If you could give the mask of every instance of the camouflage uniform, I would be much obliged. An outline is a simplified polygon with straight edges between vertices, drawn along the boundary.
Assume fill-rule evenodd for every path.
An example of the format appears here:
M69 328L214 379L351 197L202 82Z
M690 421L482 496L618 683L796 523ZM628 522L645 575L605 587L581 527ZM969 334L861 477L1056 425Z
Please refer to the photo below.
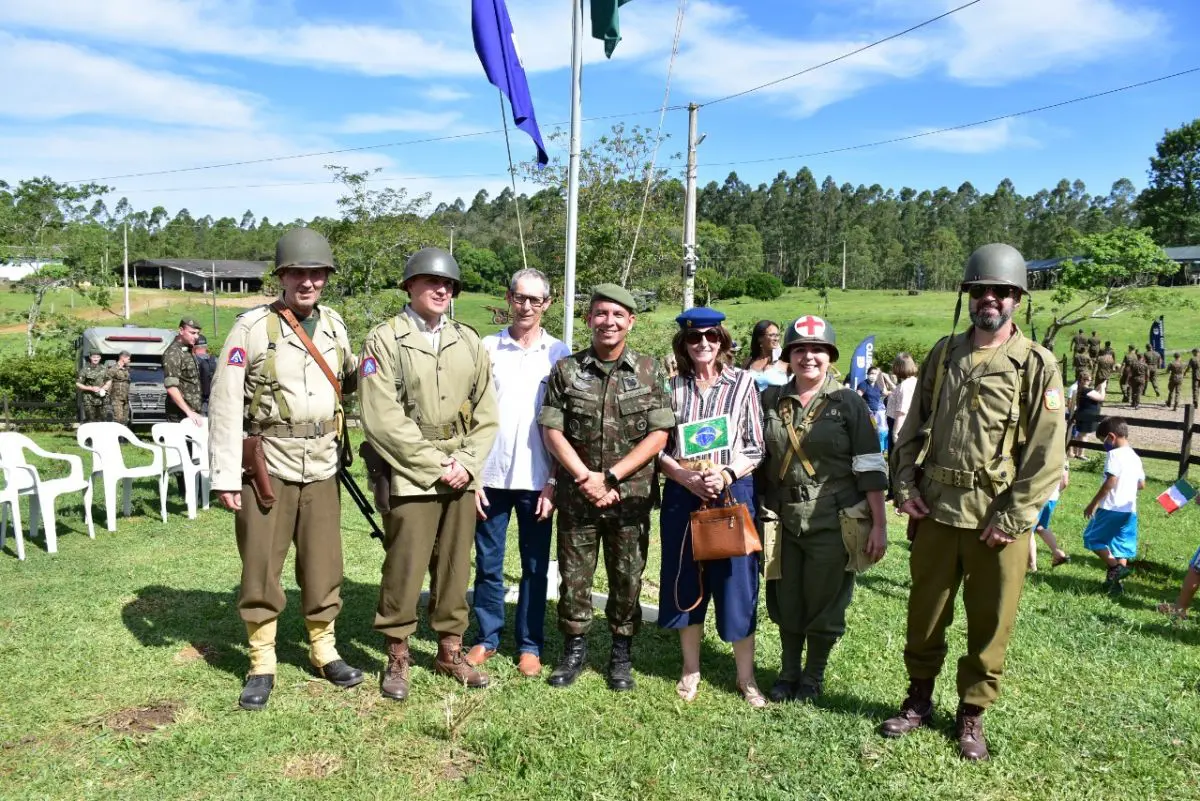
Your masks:
M1133 371L1133 367L1138 361L1138 353L1131 347L1125 355L1122 363L1121 380L1120 384L1122 392L1122 403L1130 403L1130 382Z
M113 421L128 425L130 418L129 398L130 394L130 373L128 365L124 367L115 365L107 371L107 380L111 382L108 394L112 409Z
M1158 351L1148 347L1145 353L1147 366L1148 370L1147 381L1149 385L1154 391L1156 397L1159 397L1161 394L1157 385L1157 374L1159 369L1163 367L1164 362L1163 357Z
M1171 362L1167 364L1166 369L1168 374L1167 387L1168 396L1166 402L1166 406L1177 410L1183 380L1187 367L1187 365L1181 361L1177 353L1175 359Z
M1115 361L1111 351L1101 352L1096 361L1092 387L1099 387L1110 378L1115 371Z
M640 591L648 543L649 517L656 491L655 462L651 461L619 482L620 502L602 510L595 507L571 480L558 485L558 561L561 580L558 613L560 631L569 636L582 636L588 632L593 618L591 592L599 551L603 544L609 592L606 614L612 633L632 637L641 624ZM538 423L562 432L590 471L602 472L613 466L651 431L669 430L675 425L666 373L653 357L636 353L627 347L611 366L600 362L590 347L560 361L551 373Z
M1072 337L1071 344L1072 353L1077 353L1081 350L1086 352L1088 345L1088 339L1082 331L1078 331L1077 334Z
M85 422L101 421L105 420L106 399L97 393L81 390ZM107 380L107 368L100 364L94 365L86 363L78 373L77 382L86 386L103 387Z
M1142 395L1144 391L1149 373L1149 367L1144 357L1138 359L1130 364L1128 382L1129 400L1133 409L1139 408Z
M1101 350L1101 342L1098 337L1094 334L1087 339L1087 348L1088 354L1093 360L1097 358Z
M1187 364L1186 371L1191 373L1192 403L1193 407L1198 406L1198 398L1200 398L1200 353L1193 348L1192 357Z
M172 387L178 387L184 400L194 413L200 414L202 407L201 387L198 367L188 347L177 336L163 354L164 387L168 389ZM166 402L166 415L169 421L178 422L187 418L182 411L168 395Z
M1095 375L1095 363L1089 355L1085 347L1076 351L1074 357L1073 364L1074 374L1077 381L1082 370L1090 374Z

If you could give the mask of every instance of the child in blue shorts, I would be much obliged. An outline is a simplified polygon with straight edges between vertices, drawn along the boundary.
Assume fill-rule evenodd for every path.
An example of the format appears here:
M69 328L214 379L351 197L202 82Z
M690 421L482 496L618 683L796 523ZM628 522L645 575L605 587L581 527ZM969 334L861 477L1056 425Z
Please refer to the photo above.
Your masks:
M1140 458L1129 444L1129 425L1123 418L1114 416L1103 419L1098 426L1096 432L1107 452L1104 471L1105 479L1098 492L1084 510L1084 516L1089 520L1083 535L1085 547L1095 553L1108 567L1103 587L1113 593L1123 592L1122 580L1134 571L1128 567L1128 561L1137 555L1137 517L1136 502L1137 494L1145 485L1145 475Z
M1188 570L1177 599L1174 603L1164 602L1158 606L1158 612L1182 619L1187 617L1187 612L1200 584L1200 549L1197 549L1189 564Z
M1063 550L1059 546L1056 538L1050 527L1051 518L1060 497L1061 492L1068 487L1070 482L1069 461L1064 462L1063 474L1059 484L1041 510L1039 518L1034 527L1034 533L1044 541L1051 550L1053 555L1051 566L1053 568L1070 561L1070 556ZM1034 536L1030 538L1028 568L1030 572L1037 572L1037 540Z

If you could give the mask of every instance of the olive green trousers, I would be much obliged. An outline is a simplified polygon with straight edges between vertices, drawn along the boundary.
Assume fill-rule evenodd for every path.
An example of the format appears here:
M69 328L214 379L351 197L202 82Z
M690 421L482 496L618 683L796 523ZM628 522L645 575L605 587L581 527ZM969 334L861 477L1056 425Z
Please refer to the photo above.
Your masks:
M1005 658L1026 576L1030 532L1025 532L1012 543L995 549L980 541L981 530L957 528L926 518L918 523L910 557L911 586L907 619L907 640L904 657L911 678L932 679L939 674L947 654L945 631L953 619L955 600L961 583L967 622L967 653L958 660L957 687L960 698L966 703L986 708L997 698Z

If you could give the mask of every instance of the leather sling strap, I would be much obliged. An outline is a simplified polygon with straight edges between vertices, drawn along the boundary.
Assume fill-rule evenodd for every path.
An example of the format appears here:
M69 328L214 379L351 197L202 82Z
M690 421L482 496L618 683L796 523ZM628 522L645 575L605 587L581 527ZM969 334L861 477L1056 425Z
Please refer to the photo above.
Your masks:
M798 427L793 427L793 407L789 404L785 404L780 410L781 417L790 441L791 447L785 456L781 465L778 478L782 481L788 471L793 456L798 457L807 475L811 478L815 475L815 469L803 450L802 445L814 421L826 405L828 398L824 397L811 405L803 417Z
M334 389L340 406L342 402L341 384L330 368L325 360L290 309L281 300L277 300L271 304L271 309L277 313L289 326L299 339L316 364L322 371Z

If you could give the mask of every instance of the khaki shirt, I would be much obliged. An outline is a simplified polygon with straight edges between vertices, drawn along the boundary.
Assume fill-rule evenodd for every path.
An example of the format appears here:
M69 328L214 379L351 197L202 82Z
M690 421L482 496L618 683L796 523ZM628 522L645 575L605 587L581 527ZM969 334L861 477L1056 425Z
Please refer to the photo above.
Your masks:
M269 344L268 317L275 314L265 304L239 315L222 349L213 380L209 404L210 464L214 491L239 491L242 487L242 440L247 433L243 424L247 419L259 429L283 424L300 425L332 421L338 414L338 400L333 386L286 321L280 320L280 338L275 349L275 364L279 390L291 415L283 421L271 387L262 392L258 410L250 420L250 406L257 386L270 379L265 368ZM309 483L331 478L339 468L336 430L317 437L263 437L268 473L286 481ZM312 340L331 370L341 379L343 396L354 392L357 384L357 361L349 343L347 329L341 317L329 307L318 306L319 318Z
M416 496L459 492L439 480L444 472L443 462L451 455L471 476L470 490L480 486L479 477L498 430L498 408L491 375L490 359L474 329L451 321L441 327L437 351L405 312L374 328L365 341L360 368L361 421L367 439L392 467L391 495Z
M897 504L918 496L923 498L934 520L949 526L981 530L991 523L1012 537L1031 530L1041 508L1061 478L1064 462L1066 424L1062 383L1053 354L1025 337L1014 324L1014 335L997 349L984 351L971 348L972 329L949 340L951 362L943 379L936 420L929 431L934 382L948 339L937 344L921 367L914 402L897 438L891 458ZM927 438L932 438L923 465L916 463ZM1013 444L1011 452L1003 452L1009 426L1018 426L1009 436Z

